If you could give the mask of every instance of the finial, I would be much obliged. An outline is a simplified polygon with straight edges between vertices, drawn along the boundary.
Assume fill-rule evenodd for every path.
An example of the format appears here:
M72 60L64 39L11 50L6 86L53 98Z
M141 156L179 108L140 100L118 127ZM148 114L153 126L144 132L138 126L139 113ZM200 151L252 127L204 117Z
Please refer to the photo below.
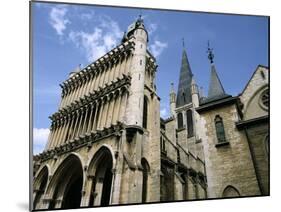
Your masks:
M175 83L171 82L171 92L174 92L174 84Z
M183 49L184 48L185 48L184 38L182 38Z
M213 51L212 53L213 48L210 48L210 44L208 39L208 47L207 51L208 55L208 60L209 58L211 65L213 62L214 56Z

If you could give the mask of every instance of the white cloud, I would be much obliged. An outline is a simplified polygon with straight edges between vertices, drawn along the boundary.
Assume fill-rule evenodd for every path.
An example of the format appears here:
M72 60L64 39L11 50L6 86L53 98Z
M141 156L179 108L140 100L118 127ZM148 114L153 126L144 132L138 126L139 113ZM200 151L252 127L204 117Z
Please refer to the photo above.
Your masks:
M63 35L63 31L66 29L66 25L70 23L70 22L66 17L67 10L65 6L55 6L57 7L53 7L50 12L50 23L52 27L56 30L57 34L61 36Z
M50 130L46 128L34 128L33 131L33 154L37 154L43 151L47 142Z
M162 108L160 111L160 115L162 118L166 118L168 116L168 112L166 108Z
M69 34L69 40L71 41L78 47L84 51L89 62L91 62L97 59L116 46L122 37L122 32L118 24L107 16L102 16L104 17L99 17L99 22L92 32L78 31L71 31Z
M148 32L148 33L150 36L158 29L158 25L154 23L150 23L147 28Z
M153 44L152 43L150 47L151 51L151 53L155 56L153 57L158 57L160 56L164 49L168 47L168 44L160 41L159 40L155 40Z

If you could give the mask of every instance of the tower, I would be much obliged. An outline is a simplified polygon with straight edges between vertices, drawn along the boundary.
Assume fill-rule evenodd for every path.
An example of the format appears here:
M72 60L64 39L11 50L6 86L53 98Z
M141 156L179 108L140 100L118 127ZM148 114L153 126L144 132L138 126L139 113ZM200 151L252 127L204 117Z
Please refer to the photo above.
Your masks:
M135 44L134 56L132 62L130 71L131 81L131 85L130 94L128 100L128 106L126 110L126 124L131 125L136 125L142 128L143 120L143 110L142 110L144 102L144 95L145 75L146 59L147 49L148 35L143 23L143 21L140 16L136 22L129 26L127 36L129 40L132 37Z

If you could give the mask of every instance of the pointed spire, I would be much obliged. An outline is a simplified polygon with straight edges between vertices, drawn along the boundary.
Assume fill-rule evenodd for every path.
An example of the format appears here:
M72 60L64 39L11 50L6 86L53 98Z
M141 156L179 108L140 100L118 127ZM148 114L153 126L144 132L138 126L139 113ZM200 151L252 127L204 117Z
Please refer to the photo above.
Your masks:
M209 86L208 95L206 99L205 100L206 102L214 100L216 100L230 96L231 95L226 94L222 84L217 73L215 66L213 62L214 56L212 47L211 49L208 40L208 51L207 49L208 57L209 61L210 59L211 67L211 74Z
M213 98L218 96L222 96L225 95L225 91L219 78L217 74L216 69L214 65L212 65L211 68L211 76L210 81L208 94L208 98Z
M179 107L192 102L191 93L191 83L193 74L192 73L189 62L188 60L186 51L184 47L184 39L183 41L183 45L182 60L181 65L180 76L179 80L177 96L176 107Z

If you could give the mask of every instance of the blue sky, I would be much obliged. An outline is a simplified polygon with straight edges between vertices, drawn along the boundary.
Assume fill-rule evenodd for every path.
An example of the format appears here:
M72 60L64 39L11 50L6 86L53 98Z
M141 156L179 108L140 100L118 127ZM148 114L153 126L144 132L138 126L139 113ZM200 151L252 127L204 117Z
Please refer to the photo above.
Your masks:
M157 92L161 99L161 114L164 118L169 116L169 99L170 83L173 81L177 90L182 51L182 38L185 38L185 45L192 71L199 87L203 86L204 94L207 95L210 75L210 66L207 57L207 41L210 40L211 46L214 50L215 57L214 61L220 78L227 93L237 95L242 91L245 85L258 65L268 65L268 19L264 17L227 15L158 10L151 10L110 7L39 3L32 3L33 51L33 58L34 142L34 153L42 152L48 136L50 123L48 116L57 111L60 100L60 83L67 79L69 73L79 65L85 66L93 61L120 43L123 33L132 22L142 13L145 25L149 33L149 49L156 56L158 67L156 78Z

